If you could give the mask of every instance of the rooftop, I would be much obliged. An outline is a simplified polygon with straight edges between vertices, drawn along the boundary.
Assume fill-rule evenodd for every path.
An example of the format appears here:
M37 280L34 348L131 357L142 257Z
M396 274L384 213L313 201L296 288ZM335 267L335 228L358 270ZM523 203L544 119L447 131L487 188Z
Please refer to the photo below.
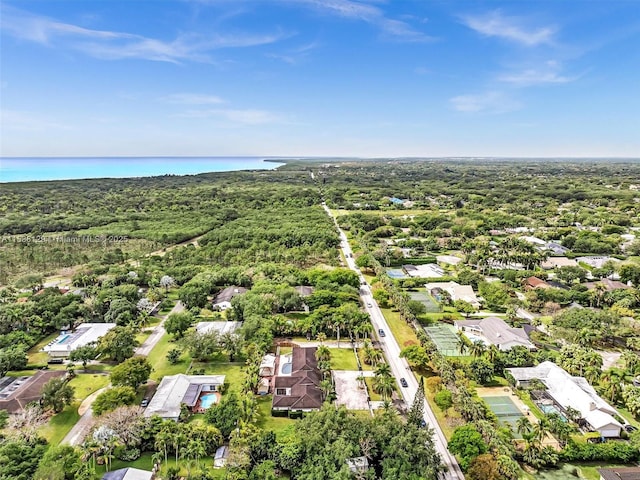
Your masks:
M533 348L533 344L529 341L529 337L523 328L514 328L510 326L500 318L496 317L488 317L483 319L459 320L454 321L456 326L468 328L479 331L490 343L498 346L510 344L509 349L514 343L529 348Z
M109 472L107 472L102 476L102 480L151 480L153 476L152 472L131 467L127 467Z
M80 347L96 341L106 334L110 330L116 326L116 323L83 323L78 326L74 332L59 335L54 341L44 347L43 351L47 352L51 355L68 353Z
M220 334L228 333L232 333L242 326L242 322L226 321L209 321L205 322L201 322L197 323L196 328L197 333L209 333L212 331L216 331Z
M154 396L145 410L144 415L148 417L156 414L164 418L178 418L180 414L181 404L186 404L191 407L195 405L201 392L203 385L222 385L225 379L225 375L192 375L178 374L171 376L165 376L158 387Z
M640 480L640 467L621 467L619 468L606 468L598 469L598 472L603 480Z

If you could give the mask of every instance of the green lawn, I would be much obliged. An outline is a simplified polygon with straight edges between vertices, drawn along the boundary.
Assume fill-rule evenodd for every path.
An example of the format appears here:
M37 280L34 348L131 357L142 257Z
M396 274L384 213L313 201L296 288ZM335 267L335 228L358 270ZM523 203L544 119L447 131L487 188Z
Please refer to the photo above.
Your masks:
M75 402L68 406L60 413L53 416L46 425L42 426L39 430L39 433L52 445L58 445L79 419L78 408L81 402Z
M358 349L358 355L360 359L361 364L363 371L369 371L373 369L371 365L369 365L365 364L364 359L363 353L362 349Z
M420 343L414 331L405 321L401 319L399 312L394 311L388 308L381 309L381 310L393 334L401 349L411 345L419 345Z
M134 461L130 462L124 462L114 458L110 466L110 471L128 467L132 467L150 471L153 467L152 456L151 452L145 452L141 457ZM200 465L208 472L212 473L214 478L219 479L223 479L226 473L224 469L212 469L213 459L209 457L201 460ZM167 469L176 465L175 457L169 455L167 463L165 468L165 462L163 461L160 468L159 477L163 479L162 475ZM182 459L179 463L181 468L180 475L186 477L187 473L186 462ZM98 465L96 469L100 476L106 472L106 467L103 465Z
M108 385L109 381L109 376L105 375L90 373L78 373L68 384L73 387L75 391L75 399L81 402L83 400L96 391Z
M358 370L356 358L353 352L354 351L350 349L336 348L330 348L331 355L331 359L330 361L332 370Z
M368 393L371 401L381 401L383 400L381 396L373 390L373 386L372 384L373 378L371 377L365 377L365 382L367 386Z
M287 417L273 417L271 414L272 395L266 395L260 397L257 401L258 405L259 417L256 424L259 428L266 430L271 430L275 432L279 440L286 438L293 434L293 429L297 420L291 419Z
M188 354L184 352L181 357L180 361L176 364L172 365L168 362L166 357L169 350L177 347L177 344L171 340L172 338L169 334L165 334L152 350L147 358L153 367L154 369L151 375L151 379L159 381L165 376L170 375L174 375L180 373L185 373L191 361Z

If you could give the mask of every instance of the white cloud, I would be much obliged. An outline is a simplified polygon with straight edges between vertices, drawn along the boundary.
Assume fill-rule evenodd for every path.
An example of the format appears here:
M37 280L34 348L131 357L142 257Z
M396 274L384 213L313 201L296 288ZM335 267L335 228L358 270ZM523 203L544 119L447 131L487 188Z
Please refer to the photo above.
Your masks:
M497 77L499 81L511 84L520 87L543 85L563 84L572 82L579 78L578 76L569 77L561 74L561 66L558 62L550 61L540 67L528 68L515 72L505 73Z
M342 17L362 21L377 26L385 33L393 37L407 41L425 41L432 40L432 38L419 31L414 29L411 25L404 21L392 19L387 17L382 9L376 6L358 1L348 0L289 0L290 3L308 5L322 11Z
M467 94L454 97L450 99L451 106L458 111L466 113L489 113L493 114L506 113L517 109L521 106L519 102L500 92L494 91L490 91L478 94Z
M38 132L54 130L69 130L72 128L70 125L62 123L55 119L50 118L41 114L31 112L6 109L0 110L0 122L3 130L12 131Z
M554 26L549 26L533 28L524 26L522 18L505 16L498 9L483 15L462 17L462 22L468 27L483 35L490 37L497 37L505 39L527 46L531 47L544 44L552 44L557 30Z
M216 118L230 122L236 125L262 125L282 122L281 116L269 111L257 109L205 109L203 110L193 110L182 113L176 116L187 118Z
M151 38L132 33L95 30L61 22L45 17L38 16L10 7L2 7L3 20L1 24L2 30L15 38L33 42L48 46L65 46L96 58L114 60L131 58L178 63L182 61L211 62L209 52L216 49L264 45L276 42L286 36L283 32L268 34L183 34L170 41Z
M211 95L187 93L176 93L164 97L161 99L167 103L189 105L208 105L225 103L224 100L217 96Z

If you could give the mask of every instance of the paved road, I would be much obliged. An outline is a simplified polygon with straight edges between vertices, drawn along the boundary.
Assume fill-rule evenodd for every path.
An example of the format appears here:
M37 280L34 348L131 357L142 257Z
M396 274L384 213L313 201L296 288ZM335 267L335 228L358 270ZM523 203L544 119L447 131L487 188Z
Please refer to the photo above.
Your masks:
M163 317L161 321L153 330L150 336L146 339L144 343L135 349L135 354L141 356L148 356L151 351L160 340L166 332L163 325L170 314L183 312L185 308L181 301L178 301L171 311Z
M78 421L64 438L61 443L72 445L81 445L92 424L92 410L91 406L97 396L109 387L109 386L99 390L85 399L79 408L80 417ZM173 313L181 313L185 308L182 302L178 301L171 311L163 317L160 323L154 328L152 333L143 344L136 349L135 354L142 356L148 356L151 351L166 332L163 326L168 316Z
M346 235L338 225L329 208L323 203L324 209L334 221L339 232L341 241L341 248L346 259L347 266L358 273L361 283L360 294L367 311L370 315L375 331L384 330L387 335L379 339L394 376L398 379L405 378L408 384L406 388L398 387L408 407L412 404L418 388L418 382L405 359L400 358L400 348L393 335L379 307L371 294L371 289L366 280L355 264ZM447 441L427 401L425 401L424 419L434 432L434 444L448 470L441 477L447 480L463 480L464 476L455 458L447 449Z

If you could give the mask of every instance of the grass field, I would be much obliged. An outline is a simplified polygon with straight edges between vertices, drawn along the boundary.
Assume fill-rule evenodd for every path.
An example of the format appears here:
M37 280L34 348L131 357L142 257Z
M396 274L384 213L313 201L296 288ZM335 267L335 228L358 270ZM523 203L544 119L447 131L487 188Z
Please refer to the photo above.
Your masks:
M96 391L106 386L109 382L109 376L105 375L89 373L78 373L74 378L70 380L69 385L75 389L75 399L80 402Z
M371 377L365 377L365 382L367 386L368 393L371 401L381 401L383 400L381 396L373 390L373 388L372 384L373 378Z
M182 354L180 361L176 365L171 365L166 358L168 352L173 348L177 347L176 343L170 340L172 338L169 334L165 334L151 351L148 357L148 361L155 368L151 374L151 379L158 381L162 379L162 377L169 375L174 375L180 373L185 373L191 360L186 352Z
M241 390L245 375L244 370L244 364L239 362L233 363L224 362L208 363L202 363L194 362L192 368L193 369L199 369L204 368L207 375L225 375L225 382L229 384L229 388L239 392Z
M399 312L394 311L388 308L381 309L381 310L393 334L401 349L411 345L419 345L420 343L414 331L405 321L401 319Z
M49 357L46 352L39 351L50 342L59 336L57 332L46 337L39 342L27 352L29 365L46 365ZM53 365L49 367L52 369L65 369L65 365Z
M60 413L53 416L46 425L42 426L39 430L39 433L52 445L58 445L79 419L78 408L81 402L75 402L68 406Z
M297 420L291 419L287 417L273 417L271 414L272 395L266 395L261 397L257 401L258 405L259 417L256 424L259 428L266 430L271 430L275 432L278 440L282 440L294 434L294 427Z
M364 359L364 357L362 349L358 349L358 354L363 371L369 371L373 369L371 365L369 365L365 364Z
M332 370L358 370L357 363L353 350L349 349L337 348L330 348L331 355L331 359L330 361Z

